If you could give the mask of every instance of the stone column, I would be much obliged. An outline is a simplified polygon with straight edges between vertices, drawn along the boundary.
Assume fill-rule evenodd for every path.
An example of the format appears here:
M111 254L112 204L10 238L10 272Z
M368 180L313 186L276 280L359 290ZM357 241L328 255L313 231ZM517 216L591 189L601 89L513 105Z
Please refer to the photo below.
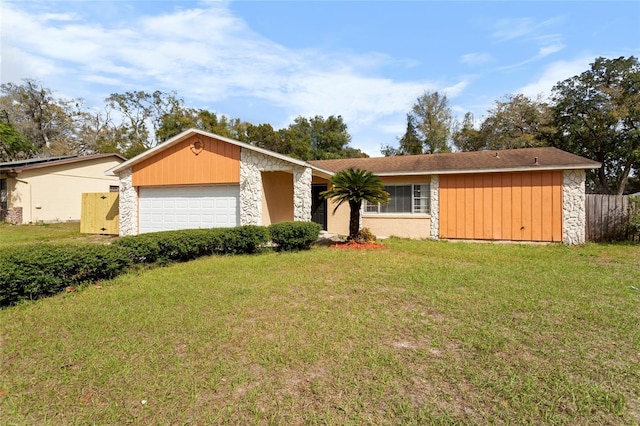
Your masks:
M564 170L563 175L563 243L571 245L583 244L585 241L586 228L585 185L586 175L584 170Z
M240 192L239 196L240 208L240 225L262 225L262 178L258 160L251 150L241 149L240 176Z
M119 173L120 181L119 206L119 236L138 235L138 194L136 189L132 184L132 169L128 168Z
M439 175L432 175L430 185L430 238L433 240L439 240Z
M294 221L311 221L311 214L312 194L311 190L312 178L312 173L311 168L305 167L296 167L293 172L294 198Z

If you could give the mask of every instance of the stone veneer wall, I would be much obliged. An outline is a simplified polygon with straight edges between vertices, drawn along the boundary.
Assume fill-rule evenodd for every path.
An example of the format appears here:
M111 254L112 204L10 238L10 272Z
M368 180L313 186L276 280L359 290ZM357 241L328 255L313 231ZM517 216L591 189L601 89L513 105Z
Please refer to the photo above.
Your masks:
M563 174L563 242L570 245L583 244L585 241L586 228L585 191L585 185L586 175L584 170L565 170Z
M261 171L284 171L293 173L294 197L294 221L311 221L311 184L312 174L310 168L297 165L247 149L242 149L240 167L240 225L262 225L262 182Z
M132 168L124 169L119 175L120 179L119 212L119 236L138 235L138 230L137 216L138 210L138 196L136 188L132 186Z
M439 239L439 175L431 175L430 192L430 216L431 214L430 223L430 238L434 240Z
M9 208L6 212L5 221L12 224L17 225L19 225L23 224L23 208L21 207L12 207L14 208Z
M293 182L294 186L294 221L311 221L311 216L312 194L311 190L312 180L312 173L311 168L305 167L296 167L294 170Z

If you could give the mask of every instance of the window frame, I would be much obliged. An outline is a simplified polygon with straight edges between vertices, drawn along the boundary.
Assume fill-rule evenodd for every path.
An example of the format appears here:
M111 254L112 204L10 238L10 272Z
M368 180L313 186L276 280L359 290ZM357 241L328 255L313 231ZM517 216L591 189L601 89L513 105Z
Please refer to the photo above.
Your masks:
M428 181L422 183L416 183L394 184L384 185L385 191L389 192L387 188L394 187L410 187L411 201L411 211L393 212L387 212L381 211L383 208L380 203L374 204L365 201L363 204L363 214L380 215L431 215L431 185ZM426 211L416 211L416 200L421 200L426 203ZM424 191L424 193L420 192L420 196L416 198L416 190ZM372 209L375 205L375 211Z

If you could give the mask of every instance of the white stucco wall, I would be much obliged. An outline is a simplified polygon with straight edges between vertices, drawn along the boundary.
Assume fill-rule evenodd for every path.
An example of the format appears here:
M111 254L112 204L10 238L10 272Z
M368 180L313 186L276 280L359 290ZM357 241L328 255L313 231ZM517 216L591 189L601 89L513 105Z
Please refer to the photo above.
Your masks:
M81 219L82 201L82 193L110 192L110 186L119 186L118 177L112 176L105 176L105 171L118 165L122 161L112 158L103 158L91 159L84 161L25 170L13 179L8 179L10 185L8 204L9 208L22 208L22 223L78 221Z
M585 188L586 174L584 170L564 170L563 175L563 243L571 245L582 244L585 242L586 228Z
M289 172L293 174L294 196L294 220L301 221L311 221L311 184L312 174L310 168L297 165L247 149L242 149L240 165L240 225L262 225L262 179L261 172L278 171Z
M138 194L136 189L132 184L132 168L128 168L119 173L120 181L119 214L119 236L138 235Z

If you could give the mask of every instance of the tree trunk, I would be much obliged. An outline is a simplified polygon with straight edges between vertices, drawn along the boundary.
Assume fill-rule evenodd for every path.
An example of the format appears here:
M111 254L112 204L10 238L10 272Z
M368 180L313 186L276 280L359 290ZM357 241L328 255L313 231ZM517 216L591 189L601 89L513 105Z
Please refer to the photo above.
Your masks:
M361 202L349 201L350 210L349 233L349 240L353 240L357 235L359 231L360 221L360 214Z
M608 184L607 177L604 169L605 165L604 158L603 160L597 160L600 161L602 165L597 171L596 193L608 194L612 193L610 188Z
M616 195L622 195L628 182L628 179L631 168L631 158L629 158L626 162L622 174L619 179L617 188L616 189Z

